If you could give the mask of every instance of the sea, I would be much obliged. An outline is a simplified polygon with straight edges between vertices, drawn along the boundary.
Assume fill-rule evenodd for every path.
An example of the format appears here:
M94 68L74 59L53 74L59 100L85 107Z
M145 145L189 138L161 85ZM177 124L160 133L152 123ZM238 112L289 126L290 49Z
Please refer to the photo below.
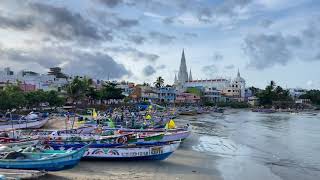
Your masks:
M192 128L192 136L198 140L188 144L193 151L209 154L209 157L218 157L215 161L215 167L221 175L222 179L229 180L316 180L320 179L320 114L308 113L276 113L268 114L253 112L249 110L243 110L229 109L222 113L213 113L194 116L182 116L175 120L179 123L189 123Z

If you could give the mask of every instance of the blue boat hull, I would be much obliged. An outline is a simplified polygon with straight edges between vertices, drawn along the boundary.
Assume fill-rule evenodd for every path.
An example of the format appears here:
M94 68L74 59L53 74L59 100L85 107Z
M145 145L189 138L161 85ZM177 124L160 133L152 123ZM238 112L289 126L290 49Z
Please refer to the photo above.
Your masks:
M142 161L146 160L155 161L159 161L167 159L173 152L168 152L170 153L166 153L158 155L143 156L131 157L92 157L84 156L83 159L88 160L97 160L97 159L113 161Z
M85 146L76 151L70 152L63 152L59 157L59 152L44 152L43 154L39 153L29 153L31 154L25 153L25 155L30 158L26 159L0 159L0 168L11 169L24 169L35 170L56 171L63 170L72 168L78 164L81 159L88 148L88 146ZM38 158L32 159L31 159L33 156Z
M29 164L11 165L0 164L0 168L9 169L19 169L36 170L54 171L67 170L65 169L70 169L74 167L79 163L80 159L76 160L71 160L66 162L54 163L33 164Z

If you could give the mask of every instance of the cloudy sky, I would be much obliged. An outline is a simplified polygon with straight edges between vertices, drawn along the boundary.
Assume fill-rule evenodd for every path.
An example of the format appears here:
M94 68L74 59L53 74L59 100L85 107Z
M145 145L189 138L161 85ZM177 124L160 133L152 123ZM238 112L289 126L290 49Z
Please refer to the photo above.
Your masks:
M62 67L64 71L74 75L87 75L105 79L109 77L113 79L128 80L138 82L153 82L157 76L163 76L166 83L172 83L175 74L179 67L182 49L184 48L188 67L192 69L194 79L206 79L218 77L233 78L238 68L248 84L263 87L271 80L275 80L280 86L291 87L320 88L320 1L316 0L89 0L52 0L44 1L0 0L0 57L1 67L9 66L15 70L29 69L45 74L49 67L58 66Z

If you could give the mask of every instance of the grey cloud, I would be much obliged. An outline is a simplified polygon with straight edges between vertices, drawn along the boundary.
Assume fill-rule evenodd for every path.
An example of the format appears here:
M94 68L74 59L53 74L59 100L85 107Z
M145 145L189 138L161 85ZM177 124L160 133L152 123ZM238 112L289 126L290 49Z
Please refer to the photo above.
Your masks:
M203 65L202 70L206 76L211 77L215 75L218 71L218 70L217 66L213 65L206 65L208 66L204 66Z
M43 3L31 2L22 2L15 6L17 9L15 13L6 15L2 13L0 15L0 28L12 28L16 30L22 31L29 30L35 30L38 32L44 33L48 36L51 36L61 40L77 42L83 44L95 41L95 42L109 41L113 40L112 33L110 30L98 26L90 20L79 13L73 12L65 7L60 7ZM121 21L121 25L127 26L133 24L134 22ZM2 5L6 8L6 3ZM14 1L12 2L19 3Z
M53 35L61 39L69 40L76 37L83 39L100 40L98 39L107 40L110 38L104 38L99 31L92 22L84 18L81 14L72 12L64 7L57 7L45 4L33 3L34 4L29 4L32 10L34 10L40 16L39 23L43 23L42 26L43 29Z
M209 3L205 1L183 0L174 1L170 0L127 0L125 1L120 1L115 4L117 5L121 4L136 8L142 11L147 11L161 14L165 11L172 11L176 14L182 14L186 12L190 13L197 18L200 22L207 23L216 23L215 20L221 17L225 19L233 20L237 20L237 16L240 14L241 10L249 5L253 0L230 0L218 1L214 3ZM163 19L163 23L167 24L171 24L175 21L175 17L168 17ZM110 3L113 8L115 3ZM176 21L183 24L184 22L180 21ZM109 7L111 5L105 4Z
M248 65L252 67L254 67L258 69L264 69L278 64L282 65L286 65L289 60L292 56L291 53L288 48L285 39L282 34L267 35L263 34L258 34L260 35L248 35L245 39L245 45L244 49L245 53L249 56L250 60Z
M149 34L151 38L156 40L161 44L166 44L170 43L175 39L177 38L174 36L169 35L159 32L155 31L151 31Z
M128 40L132 42L134 42L134 43L139 45L144 43L146 39L146 38L140 35L128 35Z
M156 73L156 70L150 65L148 65L144 67L142 71L143 73L143 75L148 76L150 76Z
M269 28L272 24L274 22L269 19L264 19L260 21L259 24L260 26L264 28Z
M161 70L166 68L166 65L162 64L162 65L157 66L157 69Z
M104 5L110 8L113 8L117 6L122 3L124 2L121 0L96 0L103 5Z
M198 19L203 22L206 22L207 23L211 21L212 15L212 11L208 8L201 8L199 9L197 15L198 13Z
M183 34L188 37L194 38L198 37L198 34L194 33L190 33L188 32Z
M129 75L132 73L124 67L124 65L118 63L111 57L107 54L97 53L89 53L72 49L67 47L48 47L50 48L45 48L35 51L30 50L26 51L14 49L10 49L0 48L0 59L5 59L13 62L17 62L21 64L37 64L44 68L48 68L64 64L63 68L64 68L67 73L71 73L77 75L87 75L91 77L101 78L104 79L108 77L115 78L120 78L125 75Z
M7 16L6 16L1 13L0 14L0 27L3 28L10 28L20 30L24 30L32 28L34 24L34 18L29 16L14 17L14 18Z
M128 47L122 47L118 46L120 47L111 47L105 48L106 51L110 51L110 52L122 54L126 54L132 58L133 60L137 61L141 60L145 60L151 62L155 62L159 57L159 56L155 54L147 53L140 51L134 48Z
M223 60L223 55L218 52L215 52L213 56L213 60L215 61L219 61Z
M286 42L291 46L296 47L301 47L303 43L302 41L299 37L291 35L287 35L285 38Z
M52 52L46 50L49 50L47 49L43 49L43 51L34 51L36 52L30 51L26 51L13 49L9 49L1 48L0 51L0 59L6 59L10 61L21 63L35 63L40 65L45 68L47 68L58 65L59 64L64 60L63 58L53 54Z
M163 19L163 23L166 24L172 24L174 21L174 17L167 17Z
M228 18L234 20L238 15L239 14L239 10L244 8L249 5L252 1L253 0L226 0L211 6L204 4L199 4L198 8L196 8L197 16L199 20L205 23L210 23L214 22L215 18L224 17L224 18Z
M120 78L126 75L131 75L131 72L126 69L123 64L120 64L116 62L113 58L106 54L98 53L80 53L76 55L76 57L71 62L64 66L64 69L68 72L74 74L87 75L87 76L105 79L108 77L113 78Z
M271 67L275 65L286 65L290 61L296 60L305 61L309 61L320 60L317 56L320 52L319 43L320 45L320 18L314 18L305 29L295 35L284 35L280 33L274 34L263 34L247 35L244 41L244 46L243 51L248 55L249 59L248 65L255 68L259 69L263 69Z
M223 67L226 69L234 69L234 65L227 65Z
M122 28L129 28L135 26L137 26L139 23L139 21L134 19L126 19L118 18L117 25L117 27Z

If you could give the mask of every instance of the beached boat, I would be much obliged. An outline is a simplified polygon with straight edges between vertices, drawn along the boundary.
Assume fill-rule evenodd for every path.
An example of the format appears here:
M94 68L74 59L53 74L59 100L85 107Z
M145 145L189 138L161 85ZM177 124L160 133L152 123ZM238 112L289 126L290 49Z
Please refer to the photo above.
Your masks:
M172 142L163 144L147 145L143 145L125 146L121 147L101 148L89 148L86 153L85 153L83 158L88 159L95 159L116 160L163 160L167 158L179 147L180 143L180 141L175 141L177 142Z
M191 115L192 116L197 114L197 111L195 110L184 110L186 111L181 111L180 110L179 115Z
M120 134L109 136L93 136L91 137L87 135L74 135L66 138L64 137L59 136L53 137L49 137L52 139L48 139L43 142L44 148L53 149L62 149L60 150L69 149L76 149L83 146L87 145L91 148L106 148L125 145L132 144L132 145L137 144L143 145L144 144L149 144L158 142L162 140L165 134L161 133L156 133L146 136L141 136L137 134L131 133L129 134Z
M0 152L0 168L11 169L27 169L36 170L55 171L67 169L71 168L78 164L78 163L88 148L86 145L78 150L70 151L55 151L51 150L42 152L14 152L16 151L8 152Z
M33 146L39 143L39 141L38 139L34 139L26 138L18 139L12 138L0 137L0 146L6 146L12 148L24 148L28 147Z
M46 124L48 122L49 118L47 117L41 117L37 115L33 114L31 114L26 117L22 117L18 119L5 119L0 121L0 131L8 130L13 129L25 129L32 128L30 129L36 128L40 128Z
M274 113L277 111L273 109L271 109L257 108L256 109L252 109L252 112L268 113Z

